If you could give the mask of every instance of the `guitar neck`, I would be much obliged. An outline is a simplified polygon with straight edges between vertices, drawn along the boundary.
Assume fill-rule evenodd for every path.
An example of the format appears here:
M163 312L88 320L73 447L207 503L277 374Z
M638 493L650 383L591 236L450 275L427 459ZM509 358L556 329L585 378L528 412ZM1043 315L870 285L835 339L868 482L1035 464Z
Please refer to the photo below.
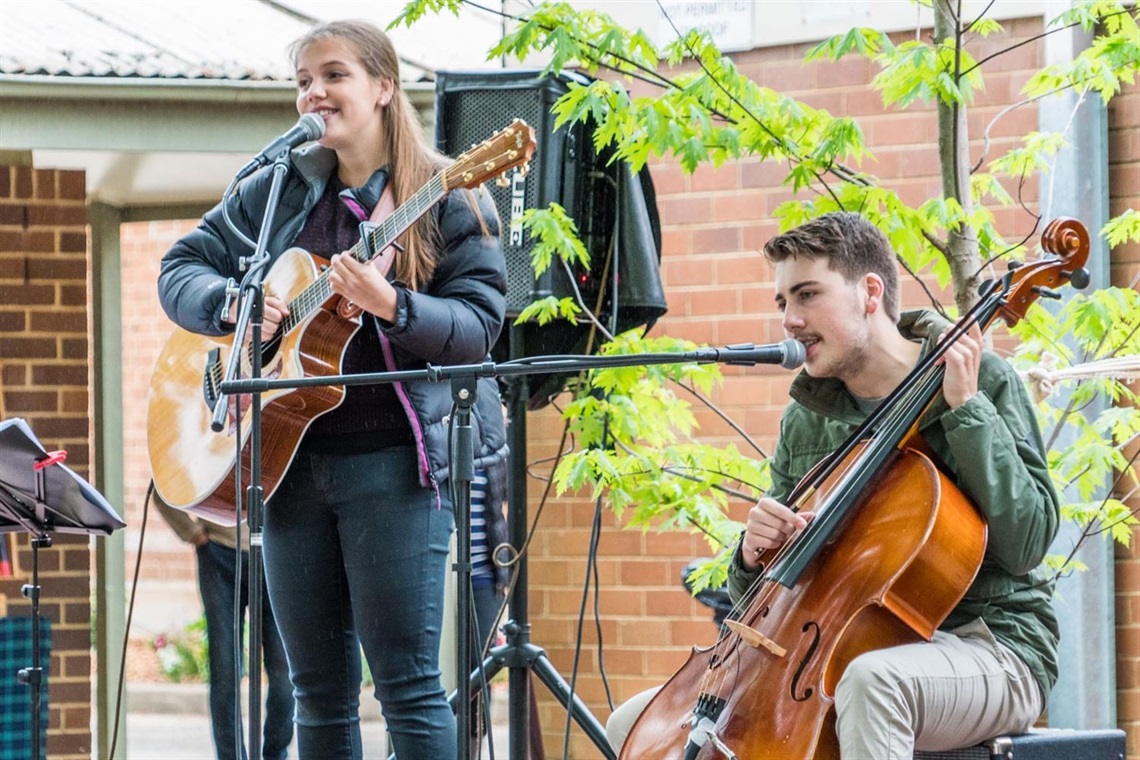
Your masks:
M362 240L358 242L348 251L356 260L365 264L389 246L431 208L442 199L445 193L441 175L437 174L404 203L372 230L369 236L369 246Z
M361 263L366 263L391 245L421 217L442 199L446 193L441 174L437 174L370 232L368 244L361 238L347 253ZM289 315L281 325L280 334L285 333L304 321L333 295L327 269L289 303Z

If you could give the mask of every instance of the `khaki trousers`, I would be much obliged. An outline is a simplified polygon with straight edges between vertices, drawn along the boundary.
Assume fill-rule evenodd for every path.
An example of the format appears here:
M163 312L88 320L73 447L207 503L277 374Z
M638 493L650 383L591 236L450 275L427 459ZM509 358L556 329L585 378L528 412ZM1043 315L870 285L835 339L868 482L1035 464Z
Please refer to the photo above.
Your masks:
M1033 725L1044 707L1038 684L1023 661L994 639L986 624L979 619L950 632L936 631L933 640L866 653L853 661L838 684L835 695L842 760L911 760L914 750L938 751L971 746L1002 734L1023 733ZM615 709L606 724L607 739L618 752L634 722L660 687L641 692Z

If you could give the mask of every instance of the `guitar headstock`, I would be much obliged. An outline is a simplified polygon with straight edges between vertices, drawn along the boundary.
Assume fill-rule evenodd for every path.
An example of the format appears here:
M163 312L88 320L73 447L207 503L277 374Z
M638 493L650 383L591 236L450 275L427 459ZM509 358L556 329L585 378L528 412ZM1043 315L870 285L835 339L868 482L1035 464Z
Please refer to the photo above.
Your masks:
M512 168L527 164L533 155L536 145L534 129L520 119L516 119L507 127L497 132L488 139L460 155L452 165L442 171L443 188L449 190L461 187L474 188L493 178L503 175Z

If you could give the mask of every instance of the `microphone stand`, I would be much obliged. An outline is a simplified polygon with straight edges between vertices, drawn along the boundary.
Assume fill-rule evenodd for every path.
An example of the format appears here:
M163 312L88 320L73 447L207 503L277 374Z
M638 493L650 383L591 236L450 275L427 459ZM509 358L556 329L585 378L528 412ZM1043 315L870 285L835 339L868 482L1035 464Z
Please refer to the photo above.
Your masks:
M273 161L271 186L253 256L241 259L242 268L248 267L239 289L241 295L239 312L235 326L233 346L212 421L214 432L223 430L229 406L227 382L240 376L245 331L251 327L250 378L259 379L262 371L262 322L264 310L264 278L269 264L268 243L285 176L290 169L289 148L285 147ZM250 545L248 591L249 629L249 758L261 758L261 668L263 567L262 562L262 529L264 494L261 482L261 443L262 425L261 390L251 392L250 481L246 493L246 511ZM236 633L240 630L240 593L235 598L234 630L235 740L235 756L242 757L242 733L241 723L242 637ZM235 551L235 583L240 583L241 557L240 525L242 512L241 479L242 443L239 429L235 495L236 526L238 539ZM236 405L236 417L240 423L240 395ZM238 237L245 238L238 230Z
M496 363L489 361L476 364L447 366L427 365L425 369L346 375L331 375L286 379L266 379L259 377L224 381L220 387L224 394L262 393L271 390L334 385L360 385L401 382L451 382L456 407L452 473L456 497L457 557L454 567L457 573L458 633L455 652L456 672L465 672L470 645L469 618L471 571L469 526L470 494L474 455L469 413L476 401L477 379L482 378L574 372L583 370L678 363L789 364L796 358L793 341L786 341L782 346L793 353L792 358L771 356L775 349L734 346L723 349L699 349L687 352L600 356L590 355L539 356ZM511 668L512 698L518 693L525 698L525 681L516 686L516 668L533 668L607 760L617 760L602 725L555 670L542 649L528 642L529 626L509 622L506 627L512 643L493 650L480 668L493 671L485 676L478 668L469 679L459 679L456 693L449 699L457 712L458 760L470 760L469 715L472 690L504 667ZM525 726L511 726L512 750L516 747L516 737L524 736ZM521 601L512 611L523 608Z

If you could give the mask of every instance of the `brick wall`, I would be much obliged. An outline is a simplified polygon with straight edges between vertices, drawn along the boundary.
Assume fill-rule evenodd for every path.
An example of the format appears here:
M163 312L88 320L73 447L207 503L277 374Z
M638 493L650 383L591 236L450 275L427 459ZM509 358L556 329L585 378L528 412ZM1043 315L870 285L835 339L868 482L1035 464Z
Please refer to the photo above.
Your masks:
M123 398L138 400L125 406L123 419L124 439L124 487L126 519L128 523L127 566L133 567L138 544L138 531L142 523L143 503L150 477L146 439L147 394L154 365L173 327L159 306L156 286L160 260L163 254L176 240L195 226L197 220L126 223L120 227L121 264L121 282L123 307ZM146 543L140 577L148 581L195 581L196 573L195 555L180 542L154 509L148 512ZM172 631L147 631L153 633Z
M1128 739L1127 744L1135 751L1140 745L1140 553L1134 540L1132 547L1116 546L1117 719L1119 727L1125 729ZM1140 87L1132 85L1109 103L1109 146L1110 215L1116 216L1130 209L1140 209L1140 132L1135 125L1140 124ZM1135 289L1140 278L1140 244L1132 243L1114 248L1111 264L1112 285ZM1137 484L1133 481L1124 481L1117 497L1124 498ZM1133 493L1129 504L1135 512L1140 510L1140 495ZM1124 453L1129 457L1136 454L1138 443ZM1140 467L1134 467L1133 474L1140 472ZM1139 383L1134 383L1132 387L1137 391Z
M24 417L48 450L67 449L67 465L85 478L90 474L89 365L88 261L85 173L0 165L0 407L8 417ZM87 536L52 534L53 546L40 550L41 614L52 621L52 649L47 679L50 716L47 756L85 760L91 756L90 550ZM7 600L9 615L28 616L31 607L19 590L30 578L31 554L26 533L17 536L19 573L0 580L0 592Z

